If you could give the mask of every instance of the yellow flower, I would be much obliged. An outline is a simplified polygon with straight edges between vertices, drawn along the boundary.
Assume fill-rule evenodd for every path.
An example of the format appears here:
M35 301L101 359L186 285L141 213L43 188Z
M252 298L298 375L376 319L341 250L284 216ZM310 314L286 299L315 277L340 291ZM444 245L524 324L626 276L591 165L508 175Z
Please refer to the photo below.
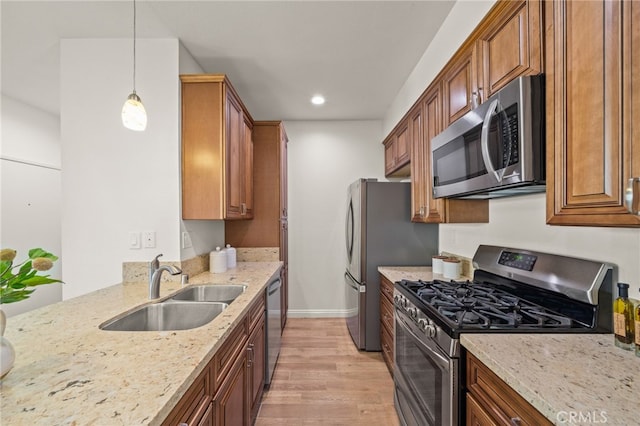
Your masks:
M50 259L41 257L39 257L32 260L32 268L38 271L46 271L52 268L53 264L53 263Z
M17 251L13 249L1 249L0 252L0 261L8 261L10 262L14 260L17 254Z

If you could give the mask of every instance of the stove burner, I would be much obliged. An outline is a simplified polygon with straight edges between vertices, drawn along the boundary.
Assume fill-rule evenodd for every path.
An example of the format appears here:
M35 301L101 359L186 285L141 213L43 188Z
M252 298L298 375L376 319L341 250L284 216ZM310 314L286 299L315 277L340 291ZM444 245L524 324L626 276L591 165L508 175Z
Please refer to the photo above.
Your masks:
M420 281L415 282L403 280L403 284L423 301L425 305L433 307L442 316L456 328L463 329L500 329L519 328L524 329L547 328L569 328L573 326L573 321L569 318L497 288L485 284L466 281L449 281L435 280L430 282Z

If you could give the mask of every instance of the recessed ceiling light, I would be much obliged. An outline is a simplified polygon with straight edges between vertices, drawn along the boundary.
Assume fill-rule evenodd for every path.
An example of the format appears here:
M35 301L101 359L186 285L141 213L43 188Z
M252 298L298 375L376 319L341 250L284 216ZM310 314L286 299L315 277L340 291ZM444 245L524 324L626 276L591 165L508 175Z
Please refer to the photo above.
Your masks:
M321 95L314 95L311 99L311 103L315 105L321 105L325 103L325 98Z

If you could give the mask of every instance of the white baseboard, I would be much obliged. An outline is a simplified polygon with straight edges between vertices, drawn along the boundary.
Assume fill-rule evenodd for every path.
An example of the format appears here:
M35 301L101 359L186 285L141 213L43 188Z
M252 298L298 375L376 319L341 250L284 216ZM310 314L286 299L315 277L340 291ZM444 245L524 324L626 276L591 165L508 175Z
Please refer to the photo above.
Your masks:
M346 318L348 313L347 310L301 310L289 309L287 315L291 318Z

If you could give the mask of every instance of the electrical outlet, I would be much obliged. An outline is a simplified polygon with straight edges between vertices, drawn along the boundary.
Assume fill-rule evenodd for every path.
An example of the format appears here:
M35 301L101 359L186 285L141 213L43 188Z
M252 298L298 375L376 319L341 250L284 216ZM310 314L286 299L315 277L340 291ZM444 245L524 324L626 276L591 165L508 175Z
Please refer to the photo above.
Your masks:
M129 249L140 249L141 245L140 232L135 232L131 231L133 232L129 232Z
M156 246L156 235L155 231L147 231L143 232L143 244L144 248L155 248Z
M192 247L192 243L189 232L185 232L187 231L183 232L182 233L182 247L183 249L190 248Z

